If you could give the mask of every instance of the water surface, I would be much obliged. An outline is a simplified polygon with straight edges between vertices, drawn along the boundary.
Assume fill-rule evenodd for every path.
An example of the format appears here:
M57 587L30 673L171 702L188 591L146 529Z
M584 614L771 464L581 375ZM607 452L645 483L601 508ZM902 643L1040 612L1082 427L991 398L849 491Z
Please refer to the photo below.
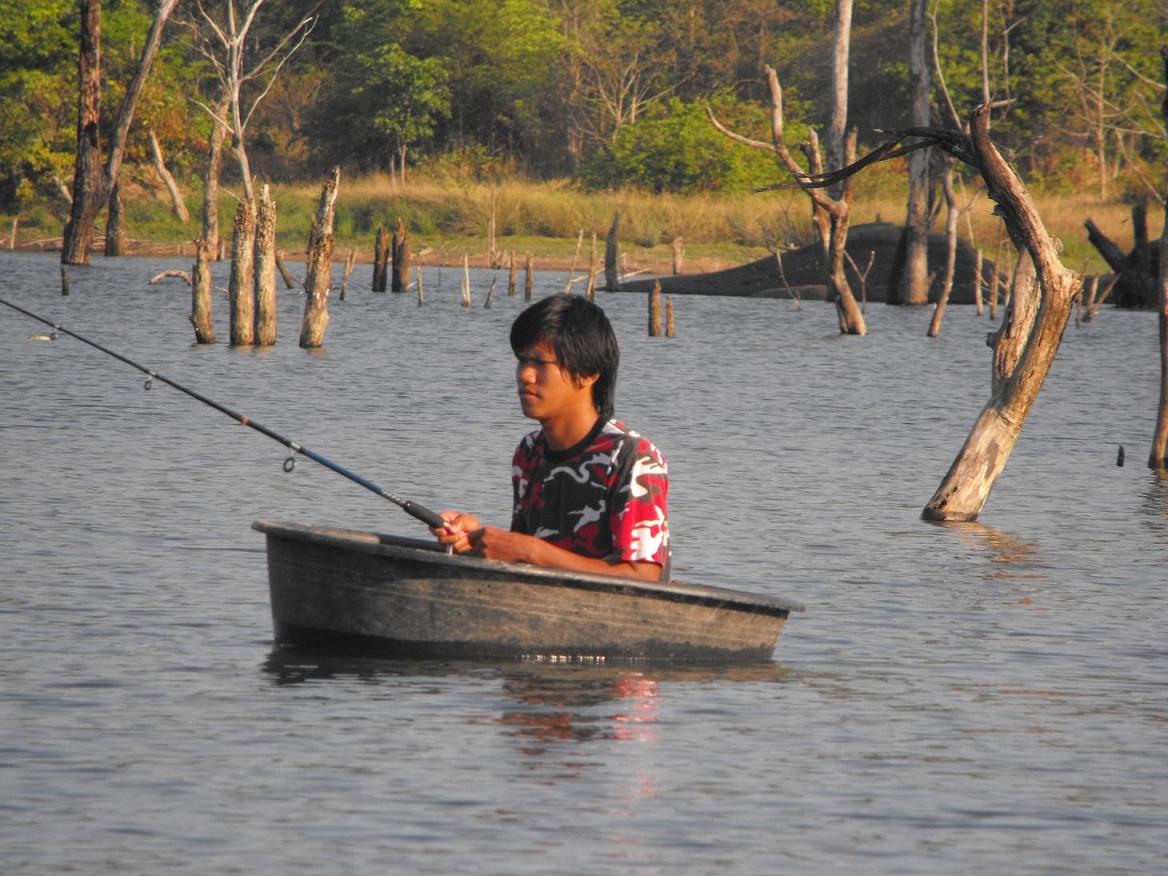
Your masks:
M808 606L790 621L771 664L742 668L600 667L394 661L278 650L272 644L259 516L419 535L419 525L389 504L306 459L285 475L281 446L164 386L72 339L32 340L48 329L5 308L0 313L0 783L0 847L5 873L112 872L710 873L839 872L1145 873L1163 870L1168 850L1165 566L1168 559L1168 486L1144 467L1159 387L1155 315L1113 312L1068 331L1056 364L979 524L938 528L918 518L989 394L988 319L950 307L940 339L926 339L929 311L871 306L868 338L839 337L829 305L690 297L676 299L678 338L648 339L641 296L601 295L622 343L618 414L661 446L670 463L676 577L790 597ZM426 301L368 292L369 266L358 267L345 302L334 301L323 353L296 347L303 297L281 291L279 345L266 351L193 346L186 287L147 281L176 260L104 259L70 271L72 295L61 297L56 255L0 253L5 297L133 358L430 508L467 508L502 526L508 520L510 451L529 424L517 411L507 330L524 301L500 295L484 310L489 271L472 272L476 306L459 307L458 273L428 269ZM537 296L563 289L563 274L540 275ZM216 327L226 337L226 300L216 297Z

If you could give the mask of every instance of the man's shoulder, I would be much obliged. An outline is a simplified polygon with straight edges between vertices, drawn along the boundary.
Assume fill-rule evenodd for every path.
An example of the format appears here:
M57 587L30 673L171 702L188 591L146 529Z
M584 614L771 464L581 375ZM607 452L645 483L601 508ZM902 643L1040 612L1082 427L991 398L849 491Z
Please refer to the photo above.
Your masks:
M646 436L642 433L626 425L623 421L615 419L610 419L606 423L601 433L602 435L606 434L618 437L626 437L632 440L636 444L645 444L653 446L653 442Z

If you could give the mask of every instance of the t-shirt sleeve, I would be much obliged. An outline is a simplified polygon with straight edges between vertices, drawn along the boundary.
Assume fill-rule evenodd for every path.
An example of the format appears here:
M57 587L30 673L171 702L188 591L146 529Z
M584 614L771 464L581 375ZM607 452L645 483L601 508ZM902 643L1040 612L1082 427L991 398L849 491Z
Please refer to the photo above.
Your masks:
M622 466L622 478L617 490L614 512L611 522L614 555L618 561L653 562L667 567L669 556L669 537L667 504L668 486L668 469L664 458L658 449L646 439L639 437L627 465Z

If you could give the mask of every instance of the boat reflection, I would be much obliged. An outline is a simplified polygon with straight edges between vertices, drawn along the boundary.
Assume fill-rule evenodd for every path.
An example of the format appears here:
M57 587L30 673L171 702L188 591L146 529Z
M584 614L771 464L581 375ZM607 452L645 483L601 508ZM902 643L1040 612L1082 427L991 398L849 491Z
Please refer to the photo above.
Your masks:
M602 739L633 742L656 742L664 690L676 683L752 683L780 681L787 673L777 663L715 666L656 665L644 663L626 665L537 662L424 661L386 658L369 655L280 646L273 648L263 664L263 673L278 686L337 680L388 683L401 679L434 678L496 680L507 701L495 720L505 733L523 742L525 754L537 754L557 743Z

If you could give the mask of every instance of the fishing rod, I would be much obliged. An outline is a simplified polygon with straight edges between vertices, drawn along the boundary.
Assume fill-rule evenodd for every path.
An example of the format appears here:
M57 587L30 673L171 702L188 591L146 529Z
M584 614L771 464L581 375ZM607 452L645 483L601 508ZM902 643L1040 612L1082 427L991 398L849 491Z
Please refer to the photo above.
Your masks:
M412 501L402 499L387 492L378 485L305 446L285 437L261 424L237 412L98 343L4 299L0 298L1 303L33 319L51 327L55 331L49 338L55 338L57 333L66 334L146 374L145 389L150 389L153 380L158 380L276 441L290 449L292 453L284 462L283 467L286 472L291 472L295 465L295 454L301 454L393 503L412 516L433 528L442 528L447 524L438 514Z

